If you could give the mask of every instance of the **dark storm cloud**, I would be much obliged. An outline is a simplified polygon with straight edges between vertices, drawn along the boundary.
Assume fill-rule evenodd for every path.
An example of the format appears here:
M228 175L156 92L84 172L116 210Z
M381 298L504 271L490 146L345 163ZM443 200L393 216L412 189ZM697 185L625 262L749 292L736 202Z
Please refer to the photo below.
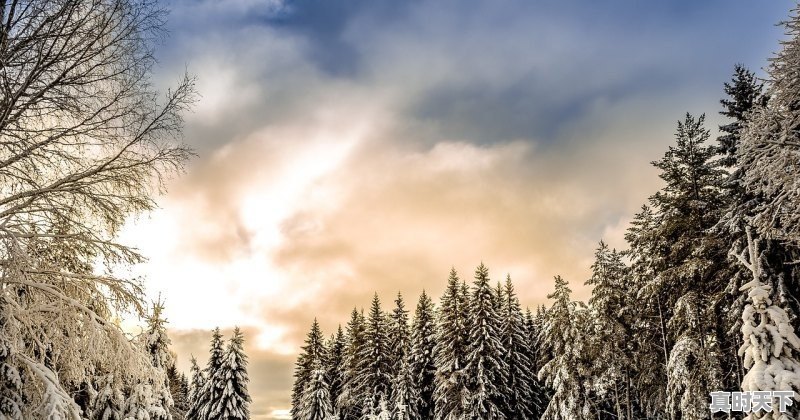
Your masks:
M363 19L374 24L380 24L390 21L401 20L407 8L412 7L415 1L370 0L332 1L305 0L284 1L281 12L267 17L264 22L268 24L302 36L311 42L312 47L309 51L309 58L322 70L334 76L355 76L361 66L362 56L348 33L355 20Z
M274 13L245 17L244 22L261 21L281 33L300 37L307 47L303 54L322 74L384 85L404 85L416 93L403 110L411 120L434 121L443 129L438 135L479 142L490 142L524 138L555 142L560 126L586 113L589 104L598 99L615 101L636 90L667 94L683 85L702 86L726 76L734 62L759 63L764 59L749 52L773 46L780 31L769 30L782 3L771 3L769 7L739 8L736 2L658 2L622 1L600 2L512 1L500 3L484 2L445 2L335 1L286 1ZM449 61L445 74L420 86L413 79L421 77L429 70L426 58L434 55ZM384 60L390 60L386 65L412 68L410 72L392 78L392 73L374 74ZM735 25L745 19L766 28L757 37ZM382 51L399 42L412 44L387 57Z
M399 52L383 70L396 66L412 68L405 74L421 77L427 72L430 82L404 108L409 118L420 121L434 121L441 129L440 136L480 142L490 142L524 138L547 142L558 141L560 130L571 122L583 117L595 101L619 101L636 92L669 96L682 88L703 89L708 94L719 92L719 81L727 76L734 62L760 63L764 59L748 54L751 49L765 50L767 45L774 45L779 33L771 27L774 14L755 13L750 19L762 19L763 30L758 37L733 29L730 23L740 18L740 9L689 3L678 6L655 5L649 2L582 2L579 8L568 2L563 9L551 2L542 10L537 2L524 2L501 8L479 2L475 7L451 8L429 3L412 13L414 31L378 32L375 52L400 43ZM387 58L379 53L376 61Z
M502 2L296 1L239 0L227 2L173 1L173 36L159 54L167 67L181 68L186 64L200 76L200 84L231 82L223 87L223 101L209 89L200 89L204 97L219 104L212 119L203 115L187 128L187 135L199 148L214 147L269 123L305 118L316 103L359 90L391 91L399 95L394 105L419 140L449 138L481 143L526 139L547 143L557 142L563 125L583 116L594 101L620 101L633 92L669 96L682 89L702 90L704 95L719 95L721 81L728 77L734 63L742 62L756 68L764 61L763 51L773 50L781 30L773 26L789 6L789 2L772 2L752 7L742 2L661 2L619 1L602 2L506 1ZM746 18L749 26L763 28L756 32L740 26ZM706 105L716 111L715 99Z

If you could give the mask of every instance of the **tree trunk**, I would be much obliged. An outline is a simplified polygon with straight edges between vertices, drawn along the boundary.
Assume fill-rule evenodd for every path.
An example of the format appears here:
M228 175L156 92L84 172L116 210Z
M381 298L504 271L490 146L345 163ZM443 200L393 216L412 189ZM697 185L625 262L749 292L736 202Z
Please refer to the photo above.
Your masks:
M666 329L663 317L663 314L660 301L660 297L657 296L657 302L659 313L659 318L662 335L662 347L664 356L665 364L665 376L667 376L668 356L667 346L666 341ZM666 409L667 415L670 420L674 420L673 419L670 409ZM665 389L665 395L668 393ZM666 381L665 384L666 387Z

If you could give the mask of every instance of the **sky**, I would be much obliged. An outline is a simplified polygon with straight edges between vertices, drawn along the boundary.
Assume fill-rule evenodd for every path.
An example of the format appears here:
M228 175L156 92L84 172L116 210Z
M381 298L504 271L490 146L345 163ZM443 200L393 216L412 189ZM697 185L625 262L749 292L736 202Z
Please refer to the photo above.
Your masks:
M760 74L784 33L776 24L787 17L792 2L730 0L650 2L619 0L596 2L564 0L437 1L343 0L170 0L167 38L156 46L155 86L164 89L175 84L185 70L196 76L200 98L185 122L184 139L198 154L159 200L160 210L130 220L121 239L141 250L150 260L133 270L144 277L150 297L162 296L179 367L187 372L190 354L204 366L212 327L219 326L228 337L235 324L243 328L247 341L253 420L287 418L294 359L315 316L328 335L347 320L352 307L366 307L375 292L388 310L399 291L412 310L421 291L440 296L452 266L469 282L477 265L484 261L495 281L511 275L524 305L545 304L557 273L569 281L576 299L586 299L590 292L584 285L599 240L624 249L623 235L632 216L661 185L651 161L659 159L674 139L675 126L685 113L707 113L707 126L715 136L723 82L729 80L735 63L742 63Z

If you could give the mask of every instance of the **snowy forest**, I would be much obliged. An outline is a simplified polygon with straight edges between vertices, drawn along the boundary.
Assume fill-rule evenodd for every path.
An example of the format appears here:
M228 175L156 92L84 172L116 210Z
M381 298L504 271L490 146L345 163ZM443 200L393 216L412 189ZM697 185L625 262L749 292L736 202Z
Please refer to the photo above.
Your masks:
M767 81L738 64L731 80L723 84L722 112L728 122L718 128L722 135L713 140L703 116L686 115L677 122L675 142L654 165L664 183L634 217L626 234L627 249L617 251L599 241L589 279L575 279L593 287L589 302L573 301L568 281L556 275L549 306L522 309L509 276L502 283L490 280L488 268L481 263L470 280L453 270L437 306L423 290L412 316L400 294L386 313L377 294L366 312L354 308L348 323L328 338L314 320L296 364L292 394L292 418L297 420L352 419L677 419L732 418L793 419L800 417L800 403L788 407L788 411L712 413L709 393L716 391L800 391L800 299L800 59L800 10L795 9L784 25L787 37L767 66Z

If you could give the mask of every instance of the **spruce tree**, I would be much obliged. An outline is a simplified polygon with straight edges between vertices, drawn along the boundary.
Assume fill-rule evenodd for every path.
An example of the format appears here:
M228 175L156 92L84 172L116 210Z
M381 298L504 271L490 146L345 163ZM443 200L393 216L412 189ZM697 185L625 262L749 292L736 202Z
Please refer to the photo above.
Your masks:
M501 316L496 309L498 296L489 283L488 270L482 262L476 270L469 310L470 319L466 352L464 373L468 382L468 399L467 418L492 420L505 418L503 411L506 396L504 386L507 382L508 374L508 366L505 361L506 351L501 340L502 326Z
M721 187L724 173L714 163L715 147L707 144L709 133L704 127L704 115L696 119L687 113L684 120L678 122L675 145L669 147L663 158L652 164L662 171L659 175L666 185L649 199L655 211L655 225L646 239L652 243L646 256L652 260L657 278L646 285L645 292L652 294L658 292L667 299L666 306L672 309L675 301L688 291L709 292L718 290L723 282L715 277L724 266L728 249L720 238L707 232L719 221L724 203L721 192Z
M510 277L507 276L504 290L502 296L506 299L501 308L501 318L502 322L501 341L505 351L504 359L508 366L508 374L507 379L501 392L504 396L503 412L506 418L523 420L528 419L539 419L535 414L541 412L543 407L534 407L542 402L537 400L534 389L538 387L534 371L535 367L528 351L530 343L528 338L524 319L519 302Z
M532 347L534 347L536 356L535 362L538 372L547 360L549 360L551 356L546 346L541 342L542 338L542 334L547 322L547 310L544 304L537 306L537 311L530 328Z
M191 376L191 383L189 389L189 408L186 414L186 420L201 420L202 406L204 402L203 391L206 379L198 365L194 355L191 358L191 366L190 370Z
M633 390L633 398L636 402L635 416L666 418L665 408L666 402L666 368L668 361L668 336L666 332L666 319L665 315L667 308L664 297L650 289L647 294L643 293L643 287L652 286L651 279L655 278L657 271L662 264L660 259L653 257L660 254L663 248L667 246L659 235L654 234L660 226L653 209L645 204L634 217L625 235L630 248L622 253L632 261L629 269L628 284L625 290L625 295L638 297L629 305L634 305L638 315L631 318L631 344L633 357L632 368L637 374L637 385Z
M327 358L324 342L324 338L317 319L315 318L308 334L297 361L294 374L294 381L291 400L292 401L291 414L293 419L298 420L303 419L302 414L306 408L303 405L303 395L312 377L312 370L316 363L323 364Z
M689 291L677 300L673 315L668 324L668 328L678 331L675 343L670 351L667 367L667 409L672 418L705 418L708 414L708 396L710 392L721 389L719 366L720 366L719 354L716 347L704 341L710 336L704 327L709 317L709 307L705 298L693 291ZM683 326L675 329L675 323Z
M331 397L326 377L326 372L320 360L316 359L312 363L308 382L306 383L301 397L300 412L296 418L306 420L330 420L334 418L334 410L331 404Z
M634 345L638 353L635 362L639 375L639 399L647 417L664 416L670 374L674 375L682 370L673 367L669 372L662 368L669 365L670 352L676 341L690 326L683 322L692 318L671 319L678 309L678 301L688 293L696 293L700 296L716 296L723 291L727 280L726 276L728 243L722 235L711 230L719 221L725 206L722 184L724 173L715 162L717 147L707 144L709 133L704 127L704 115L696 119L688 114L678 123L675 145L669 147L663 158L652 164L661 171L659 175L666 185L649 199L650 205L637 215L626 237L631 247L626 254L632 261L631 274L627 293L637 296L640 316L633 320ZM719 354L718 340L708 339L717 333L715 327L719 313L708 311L715 316L700 318L701 324L692 339L697 339L700 350L707 354ZM704 371L704 377L719 376L719 365L710 358L701 360L695 368ZM707 307L712 305L713 300L696 301Z
M173 418L183 419L189 407L188 393L184 387L184 383L185 377L177 369L175 362L173 361L167 369L166 373L169 386L169 391L173 401L172 414Z
M397 420L416 420L420 418L419 413L416 411L419 404L418 400L420 399L419 390L415 385L414 377L409 365L409 355L407 355L401 360L392 382L392 388L390 402L390 407L392 414L392 419Z
M214 404L220 400L224 385L221 379L220 370L224 360L224 353L222 335L218 327L213 330L209 353L209 358L204 373L206 379L203 385L203 388L199 394L200 398L199 403L199 418L203 420L208 420L212 419L211 415Z
M368 406L363 408L362 413L374 413L378 408L378 401L388 401L391 396L390 392L392 379L391 372L391 356L389 348L389 338L387 332L388 323L386 318L386 314L382 311L379 297L376 292L373 297L368 316L366 320L364 335L364 345L359 356L360 364L358 369L357 380L363 388L364 394L369 402Z
M395 307L390 315L389 324L389 345L391 376L390 399L390 408L395 419L415 419L419 417L416 411L419 396L418 391L414 384L414 378L409 365L411 338L408 322L408 315L402 295L398 292L395 302Z
M393 378L401 374L401 364L405 363L405 360L410 349L410 342L411 340L408 322L408 311L405 307L405 303L400 292L395 299L395 307L390 315L388 333L388 347L390 355L390 374Z
M328 351L325 365L326 373L326 381L329 386L329 392L333 411L338 413L338 398L342 391L344 380L344 376L343 371L345 367L346 354L347 346L346 337L341 326L339 324L336 334L332 336L327 347Z
M609 247L601 240L595 254L595 260L591 267L592 274L585 284L593 287L591 296L588 302L591 320L592 334L586 338L592 340L593 358L592 368L594 379L594 391L601 398L606 400L609 409L619 418L632 418L631 393L631 365L632 357L629 343L631 338L629 308L627 308L625 283L626 277L626 268L619 253Z
M531 361L534 368L534 376L538 371L538 353L536 348L538 344L536 338L538 331L536 321L530 307L526 307L523 317L523 328L526 340L525 343L526 355Z
M361 355L366 344L365 333L365 322L363 314L354 308L351 313L351 317L346 328L347 343L342 375L342 388L336 404L342 420L357 420L361 418L362 410L366 396L360 378Z
M364 416L364 420L392 420L392 412L388 406L388 403L381 397L376 404L376 408L369 413Z
M147 320L147 328L141 337L150 357L156 378L151 389L153 402L147 409L151 420L168 420L172 418L171 413L174 403L170 391L170 386L167 371L174 363L168 347L171 343L166 331L166 321L162 314L164 307L161 301L153 303L152 311Z
M122 420L125 398L122 391L114 386L115 382L112 374L107 374L97 378L97 394L94 400L93 407L90 413L90 417L100 420Z
M495 309L498 313L502 313L504 304L506 303L505 291L503 285L498 281L495 286L493 295L494 297L494 303Z
M450 272L447 287L441 299L441 306L438 318L437 338L435 347L436 383L434 394L435 419L456 419L463 418L466 414L466 407L468 395L467 382L468 378L463 371L466 361L467 319L468 309L468 292L464 283L460 281L457 273L453 267Z
M542 416L544 420L555 420L594 417L588 405L586 383L581 373L586 367L582 360L581 336L578 328L585 319L585 311L570 299L571 291L567 282L560 277L555 276L555 291L547 296L554 301L547 311L547 321L540 332L541 336L540 341L547 349L551 357L544 364L538 374L539 378L552 388L553 394Z
M190 389L189 380L185 373L180 373L180 392L184 397L184 407L185 405L184 413L189 410L190 402L189 397L190 393Z
M536 318L532 313L529 307L525 310L524 321L525 345L522 350L529 361L531 366L529 378L530 382L529 386L532 392L531 399L525 402L528 406L527 411L531 413L532 418L540 419L549 401L549 396L545 385L538 378L538 373L542 365L539 361L541 357L540 353L539 333L544 322L544 311L542 306L538 306Z
M738 249L744 240L744 228L748 220L756 211L763 199L745 188L743 181L747 167L739 162L741 138L742 132L749 122L753 108L766 106L766 98L763 94L763 85L754 74L741 65L735 65L733 80L723 85L727 97L721 100L723 108L722 115L728 117L728 123L720 126L720 131L726 133L718 138L720 158L718 162L730 172L723 183L725 199L727 203L721 219L715 229L722 234L729 250ZM715 328L716 340L720 347L722 367L722 388L728 390L738 389L743 373L740 359L736 353L741 345L741 314L745 304L746 296L738 291L741 285L746 282L749 274L745 268L737 264L731 264L722 276L729 279L726 289L717 295L713 304L719 314ZM768 260L775 263L776 267L782 266L787 254L781 243L768 243Z
M416 307L412 329L412 338L409 364L414 386L419 391L419 398L414 409L421 420L432 420L434 413L434 394L436 373L435 354L435 346L436 322L433 303L424 290L423 290Z
M720 101L724 109L719 113L729 118L728 123L720 126L719 131L726 133L717 138L718 144L717 153L719 157L717 163L728 171L723 182L724 193L728 208L723 217L718 228L728 231L731 235L731 242L739 238L743 238L746 219L753 217L762 198L746 190L744 183L745 174L749 165L745 162L740 162L741 155L742 133L751 120L752 112L767 105L766 97L763 93L763 84L759 82L755 75L741 65L735 65L734 75L731 81L724 84L724 91L728 96Z
M214 402L208 419L236 420L249 420L249 405L251 401L247 386L249 380L247 372L247 357L244 352L244 338L239 328L236 327L225 351L221 366L217 372L218 378L216 380L224 386L218 400Z
M0 416L5 416L12 420L17 420L22 419L22 414L25 403L23 376L19 367L15 366L11 359L12 344L8 334L3 333L8 322L4 308L9 305L5 297L0 296Z
M748 120L748 115L755 106L763 106L766 102L763 92L763 84L756 78L755 74L742 65L737 63L734 68L734 74L731 81L724 83L724 92L728 96L720 101L724 109L719 113L732 120L718 128L724 134L718 137L718 152L722 157L719 161L720 165L727 168L735 168L737 164L738 150L741 140L741 133Z
M139 381L126 391L127 396L123 406L123 419L138 419L167 418L169 412L160 405L159 396L154 394L153 390L153 386L145 381Z

